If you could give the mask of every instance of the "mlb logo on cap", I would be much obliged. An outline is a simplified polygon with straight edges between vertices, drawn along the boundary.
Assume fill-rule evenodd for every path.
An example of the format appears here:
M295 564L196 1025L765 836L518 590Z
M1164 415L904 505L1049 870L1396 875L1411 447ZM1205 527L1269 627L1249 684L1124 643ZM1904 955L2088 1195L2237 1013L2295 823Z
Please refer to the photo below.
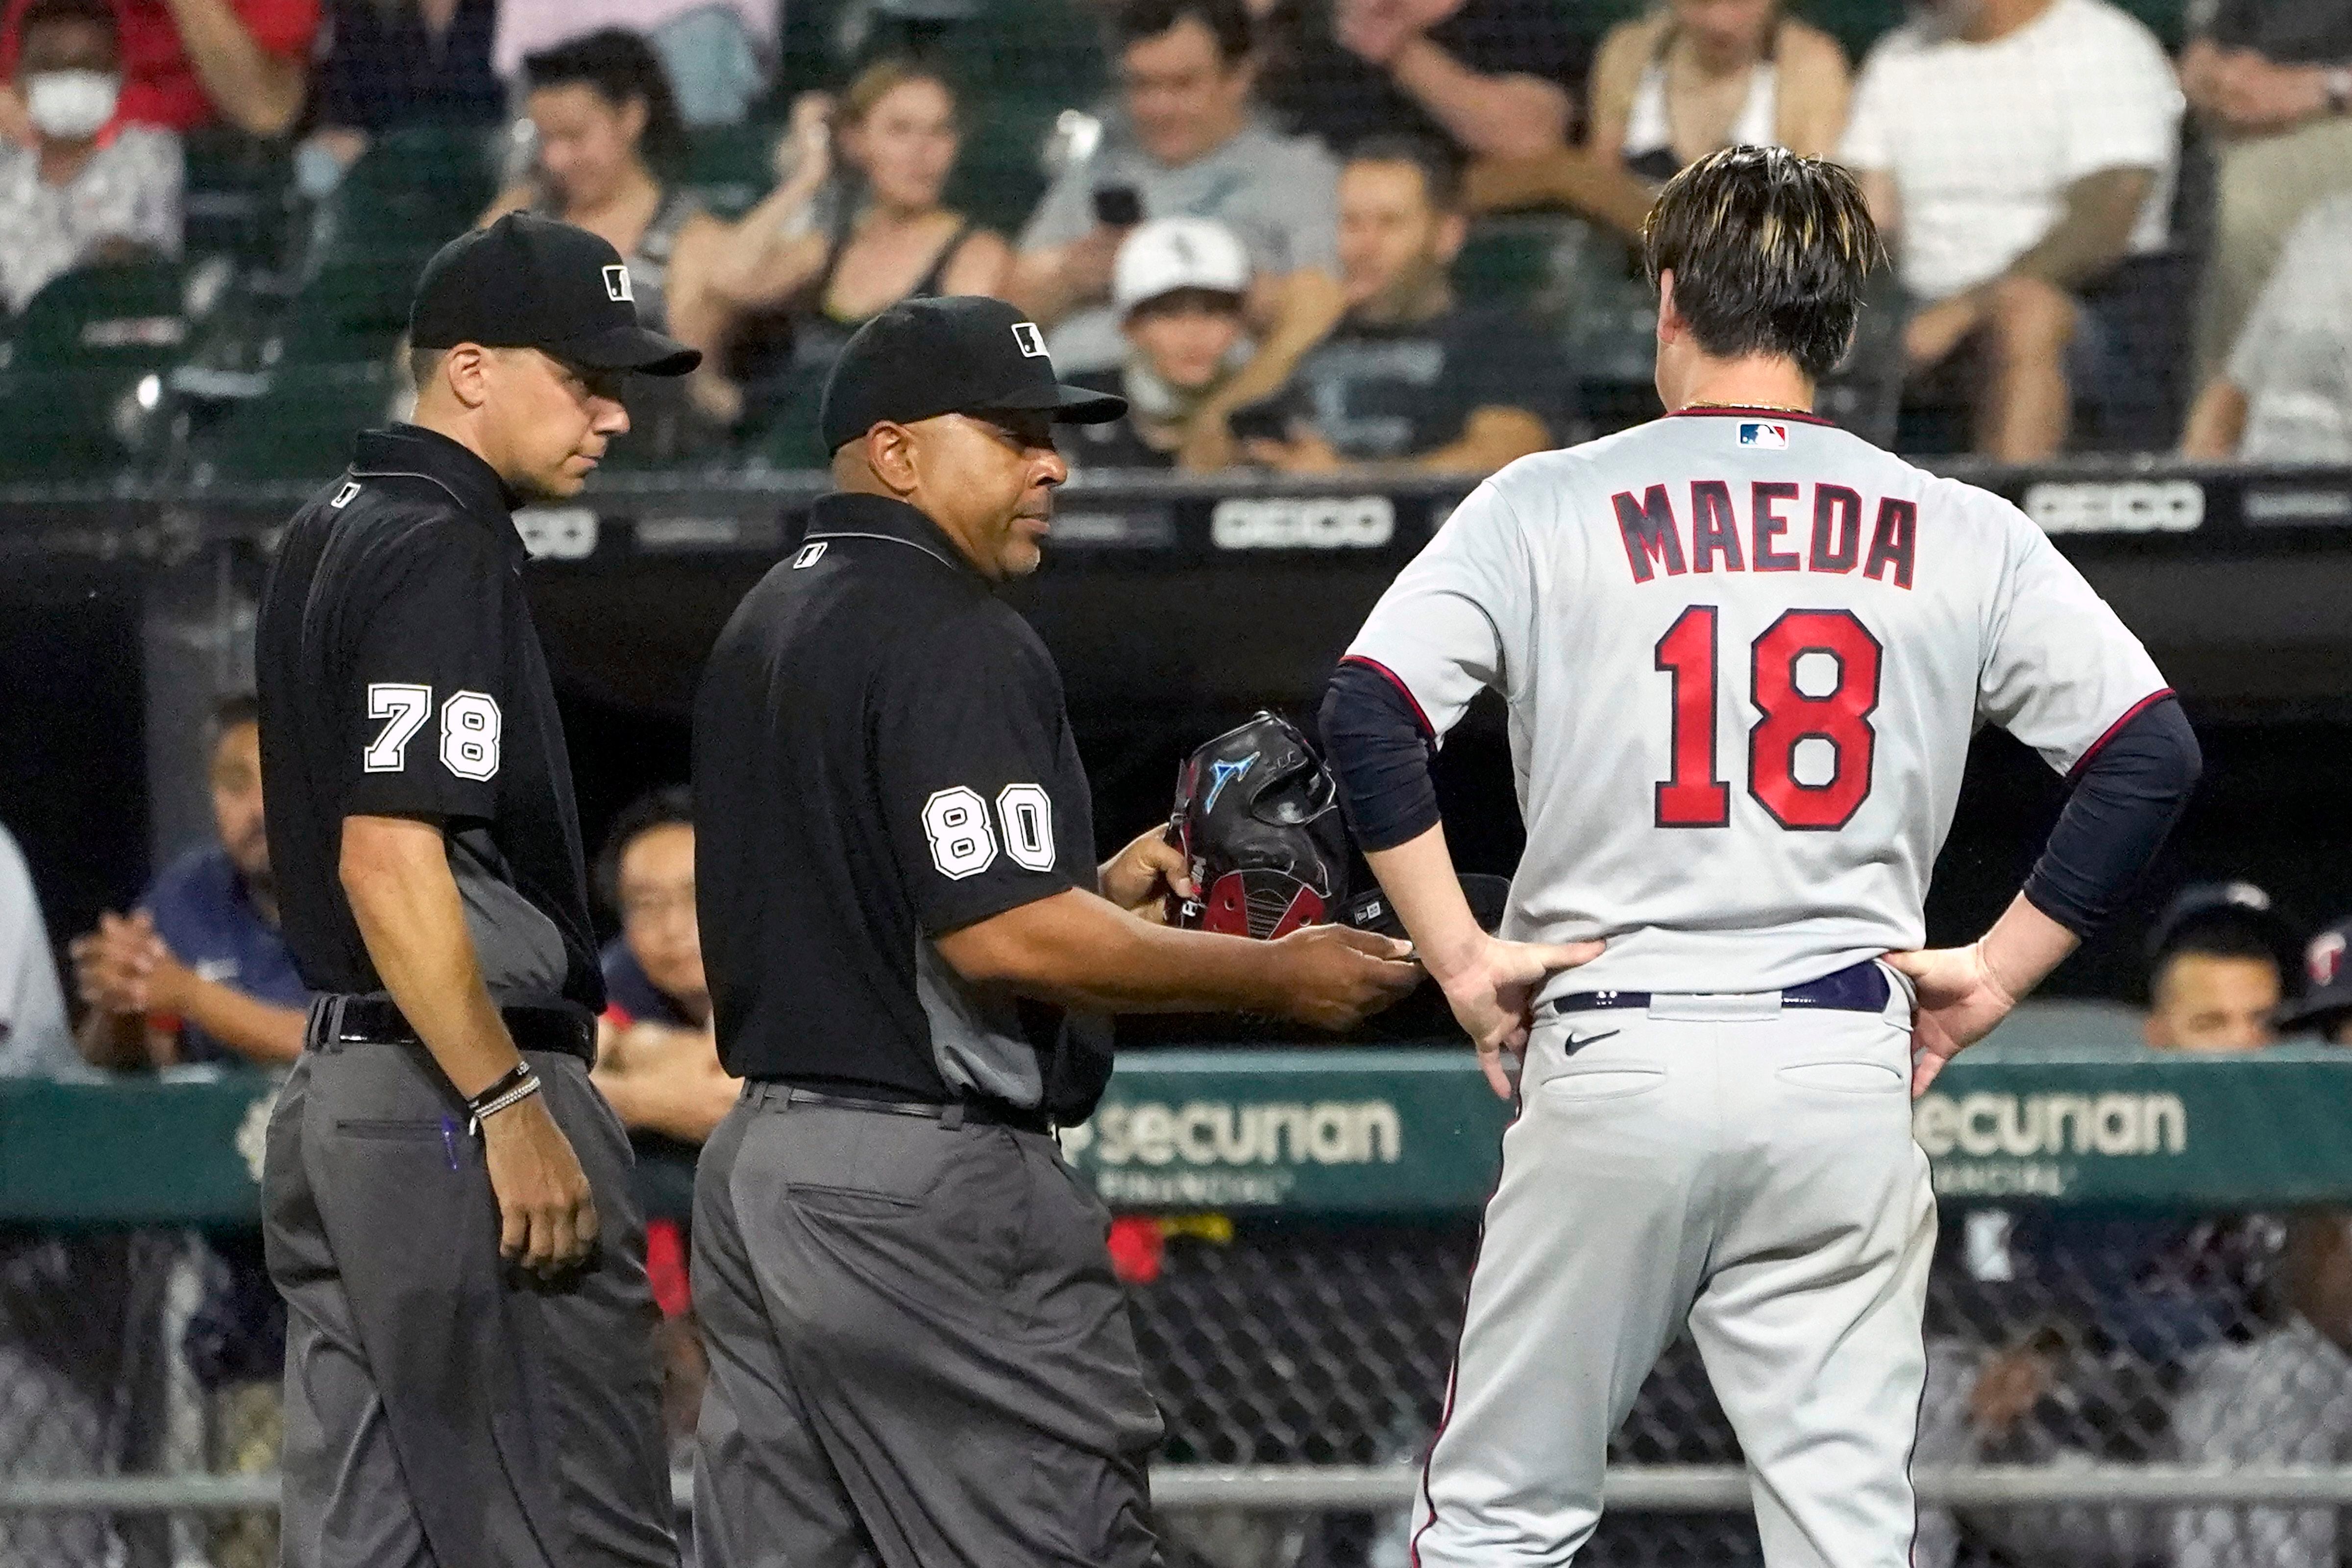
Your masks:
M605 265L601 270L608 299L616 302L635 302L630 277L626 265Z
M1048 351L1041 330L1032 322L1024 321L1012 324L1012 331L1024 357L1038 358L1047 357Z
M1748 422L1739 425L1739 444L1745 447L1778 449L1787 447L1787 430L1785 425Z

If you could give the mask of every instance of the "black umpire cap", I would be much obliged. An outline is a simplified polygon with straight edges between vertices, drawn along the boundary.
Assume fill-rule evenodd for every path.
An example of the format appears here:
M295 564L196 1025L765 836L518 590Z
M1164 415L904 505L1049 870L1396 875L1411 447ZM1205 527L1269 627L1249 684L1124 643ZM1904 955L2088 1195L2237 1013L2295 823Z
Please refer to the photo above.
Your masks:
M661 376L684 375L700 364L701 352L642 326L638 320L628 268L611 242L574 226L522 213L509 213L488 226L451 240L427 263L420 278L410 321L410 343L420 349L446 349L462 342L489 347L530 347L588 369L634 371Z
M1009 303L979 295L908 299L893 304L861 327L845 346L824 386L819 420L825 450L835 451L884 421L907 424L951 413L1045 411L1057 423L1095 424L1117 419L1127 411L1126 399L1057 383L1042 331Z

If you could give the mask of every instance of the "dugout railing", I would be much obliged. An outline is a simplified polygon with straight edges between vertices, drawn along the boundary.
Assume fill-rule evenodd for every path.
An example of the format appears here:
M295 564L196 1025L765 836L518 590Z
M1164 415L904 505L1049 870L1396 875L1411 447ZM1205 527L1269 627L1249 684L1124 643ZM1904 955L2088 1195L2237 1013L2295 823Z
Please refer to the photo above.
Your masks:
M1969 1372L2027 1339L2051 1362L2051 1386L1995 1441L1945 1411L1943 1444L1916 1465L1934 1563L2014 1563L2021 1538L2075 1560L2208 1567L2334 1561L2338 1511L2352 1505L2352 1369L2313 1278L2347 1266L2337 1205L2352 1205L2352 1053L2299 1044L2232 1058L2160 1056L2127 1046L2112 1019L2065 1008L1961 1059L1915 1109L1914 1130L1931 1157L1945 1225L1930 1299L1931 1403L1967 1400ZM1170 1428L1154 1486L1175 1538L1199 1563L1283 1568L1393 1562L1418 1457L1434 1423L1504 1113L1460 1052L1431 1048L1148 1052L1129 1058L1094 1121L1065 1136L1073 1163L1124 1217L1117 1245L1132 1287L1139 1342ZM100 1534L130 1563L190 1561L218 1525L270 1507L272 1476L223 1472L222 1401L195 1388L182 1351L200 1279L192 1233L238 1234L255 1224L257 1137L272 1089L260 1075L204 1071L123 1084L0 1086L0 1563L68 1561ZM1687 1341L1671 1349L1614 1444L1610 1514L1585 1563L1694 1566L1757 1562L1738 1448ZM63 1389L87 1404L78 1468L57 1434L26 1452L25 1401ZM83 1273L26 1271L44 1248L81 1249ZM90 1363L26 1379L28 1363L78 1350ZM2028 1245L2053 1226L2063 1246Z

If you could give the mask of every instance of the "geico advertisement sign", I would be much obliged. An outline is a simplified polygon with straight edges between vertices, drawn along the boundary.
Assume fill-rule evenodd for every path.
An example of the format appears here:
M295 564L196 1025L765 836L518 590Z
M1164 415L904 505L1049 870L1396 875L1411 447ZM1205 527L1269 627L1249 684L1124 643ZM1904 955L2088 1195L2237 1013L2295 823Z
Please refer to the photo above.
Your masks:
M1148 1101L1105 1104L1087 1124L1063 1131L1065 1152L1104 1167L1185 1165L1225 1168L1274 1165L1395 1163L1402 1156L1402 1121L1394 1105L1384 1100L1297 1103L1192 1101L1181 1105Z
M1396 531L1393 502L1382 494L1341 498L1231 498L1218 502L1212 513L1212 541L1220 549L1329 550L1375 548L1388 544Z
M2074 1155L2137 1156L2182 1153L2187 1144L2189 1117L2181 1099L2170 1093L2033 1094L1979 1092L1956 1098L1932 1092L1919 1100L1913 1112L1914 1138L1931 1160L1958 1155L1979 1158Z
M2135 533L2190 531L2202 524L2206 500L2200 485L2186 480L2110 482L2042 482L2028 488L2021 508L2048 534L2113 532Z

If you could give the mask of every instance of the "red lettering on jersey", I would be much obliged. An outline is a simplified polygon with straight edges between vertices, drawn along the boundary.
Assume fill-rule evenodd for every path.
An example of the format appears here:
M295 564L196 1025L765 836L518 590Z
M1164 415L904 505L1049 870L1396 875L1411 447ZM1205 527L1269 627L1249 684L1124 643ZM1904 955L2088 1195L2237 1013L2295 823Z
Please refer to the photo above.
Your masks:
M1727 484L1720 480L1694 481L1691 488L1694 517L1692 545L1692 569L1699 574L1711 573L1717 554L1723 556L1726 571L1744 571L1745 563L1738 536L1738 527Z
M1780 502L1796 498L1801 487L1792 482L1759 482L1752 485L1751 562L1756 573L1798 571L1801 563L1794 553L1777 548L1777 542L1787 530L1789 520L1775 509Z
M1654 562L1670 575L1683 574L1686 570L1677 523L1664 486L1651 485L1638 507L1630 491L1619 492L1612 499L1633 578L1637 584L1654 580Z
M1892 568L1894 584L1902 589L1910 590L1913 582L1917 518L1916 503L1908 500L1887 498L1881 500L1864 572L1866 577L1884 581L1886 569Z
M1812 572L1843 574L1852 572L1859 560L1863 510L1862 500L1854 490L1840 486L1822 484L1816 486L1811 540L1808 569Z

